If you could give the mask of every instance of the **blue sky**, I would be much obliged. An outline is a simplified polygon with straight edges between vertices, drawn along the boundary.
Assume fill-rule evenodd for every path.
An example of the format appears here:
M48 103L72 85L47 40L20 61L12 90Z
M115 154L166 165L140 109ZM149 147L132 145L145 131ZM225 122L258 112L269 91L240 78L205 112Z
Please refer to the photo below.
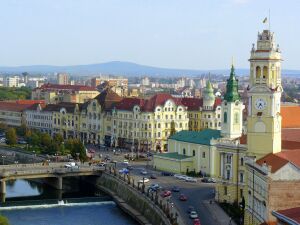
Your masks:
M148 65L175 68L198 69L222 69L230 66L232 56L234 56L236 68L248 68L248 61L251 44L256 41L257 32L265 27L262 23L263 18L268 15L269 7L271 11L271 28L276 34L276 40L280 44L284 58L283 69L300 69L299 58L300 46L299 42L300 36L300 0L294 0L132 0L0 0L0 66L9 66L43 64L58 65L70 65L96 63L116 60L133 62Z

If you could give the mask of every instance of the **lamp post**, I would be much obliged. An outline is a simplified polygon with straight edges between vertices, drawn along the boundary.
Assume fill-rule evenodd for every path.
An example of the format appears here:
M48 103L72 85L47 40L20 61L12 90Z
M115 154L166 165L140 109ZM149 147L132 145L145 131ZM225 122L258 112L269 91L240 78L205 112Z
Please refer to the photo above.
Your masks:
M2 165L4 165L4 158L6 158L6 156L4 155L0 156L2 157Z

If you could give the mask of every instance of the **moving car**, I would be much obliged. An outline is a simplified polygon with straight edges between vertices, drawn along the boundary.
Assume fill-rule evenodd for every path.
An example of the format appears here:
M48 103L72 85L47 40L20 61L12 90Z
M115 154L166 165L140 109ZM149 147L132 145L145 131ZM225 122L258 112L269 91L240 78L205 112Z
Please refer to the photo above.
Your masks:
M148 174L146 170L142 170L141 173L143 175L147 175Z
M193 206L189 206L188 210L187 211L189 214L193 211L195 211L195 208Z
M198 218L198 215L196 211L191 211L189 216L191 219L195 219Z
M151 174L150 177L152 179L157 179L157 176L155 174Z
M119 170L119 173L124 174L128 174L129 172L130 171L126 168L121 168L123 169Z
M186 195L182 194L180 194L179 199L181 201L187 201L188 199Z
M139 180L138 183L146 183L150 181L148 178L146 178Z
M172 192L171 194L171 191L165 190L166 191L162 192L161 197L167 197L171 196Z
M173 192L179 192L180 190L181 189L177 186L173 186L172 189Z
M160 188L159 184L151 184L149 188L150 190L155 191L159 190L161 187Z
M204 177L203 179L202 177L202 182L207 183L216 183L216 182L215 178Z
M194 218L193 225L201 225L199 218L195 219Z
M70 168L73 169L71 168L79 169L79 167L75 162L71 162L64 165L65 168Z
M106 163L102 162L97 165L100 167L105 167Z

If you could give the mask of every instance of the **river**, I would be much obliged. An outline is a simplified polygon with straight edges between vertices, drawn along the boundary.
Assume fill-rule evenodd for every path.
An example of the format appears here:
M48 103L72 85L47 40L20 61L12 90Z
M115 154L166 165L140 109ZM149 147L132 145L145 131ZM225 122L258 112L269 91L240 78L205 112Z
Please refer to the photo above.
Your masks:
M94 188L80 188L75 191L70 191L65 193L61 193L40 183L24 180L15 180L17 181L7 183L6 203L1 204L0 214L6 216L12 225L138 225L135 221L121 210L117 206L109 197L98 193L96 197ZM61 201L57 200L62 197Z

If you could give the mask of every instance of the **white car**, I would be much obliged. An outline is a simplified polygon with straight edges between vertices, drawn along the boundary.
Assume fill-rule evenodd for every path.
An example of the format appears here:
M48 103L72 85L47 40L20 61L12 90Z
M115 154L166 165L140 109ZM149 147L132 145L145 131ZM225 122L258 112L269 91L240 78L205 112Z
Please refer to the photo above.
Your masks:
M190 177L186 177L185 181L188 182L197 182L197 179L195 178Z
M198 217L198 213L197 215L196 211L191 211L190 214L190 218L193 219L199 218Z
M184 176L180 174L176 174L173 176L177 179L182 179L182 176Z
M139 183L146 183L150 181L148 178L144 178L144 180L142 179L137 182Z
M188 176L184 175L180 175L182 176L178 179L182 180L186 180L187 177L188 179Z

